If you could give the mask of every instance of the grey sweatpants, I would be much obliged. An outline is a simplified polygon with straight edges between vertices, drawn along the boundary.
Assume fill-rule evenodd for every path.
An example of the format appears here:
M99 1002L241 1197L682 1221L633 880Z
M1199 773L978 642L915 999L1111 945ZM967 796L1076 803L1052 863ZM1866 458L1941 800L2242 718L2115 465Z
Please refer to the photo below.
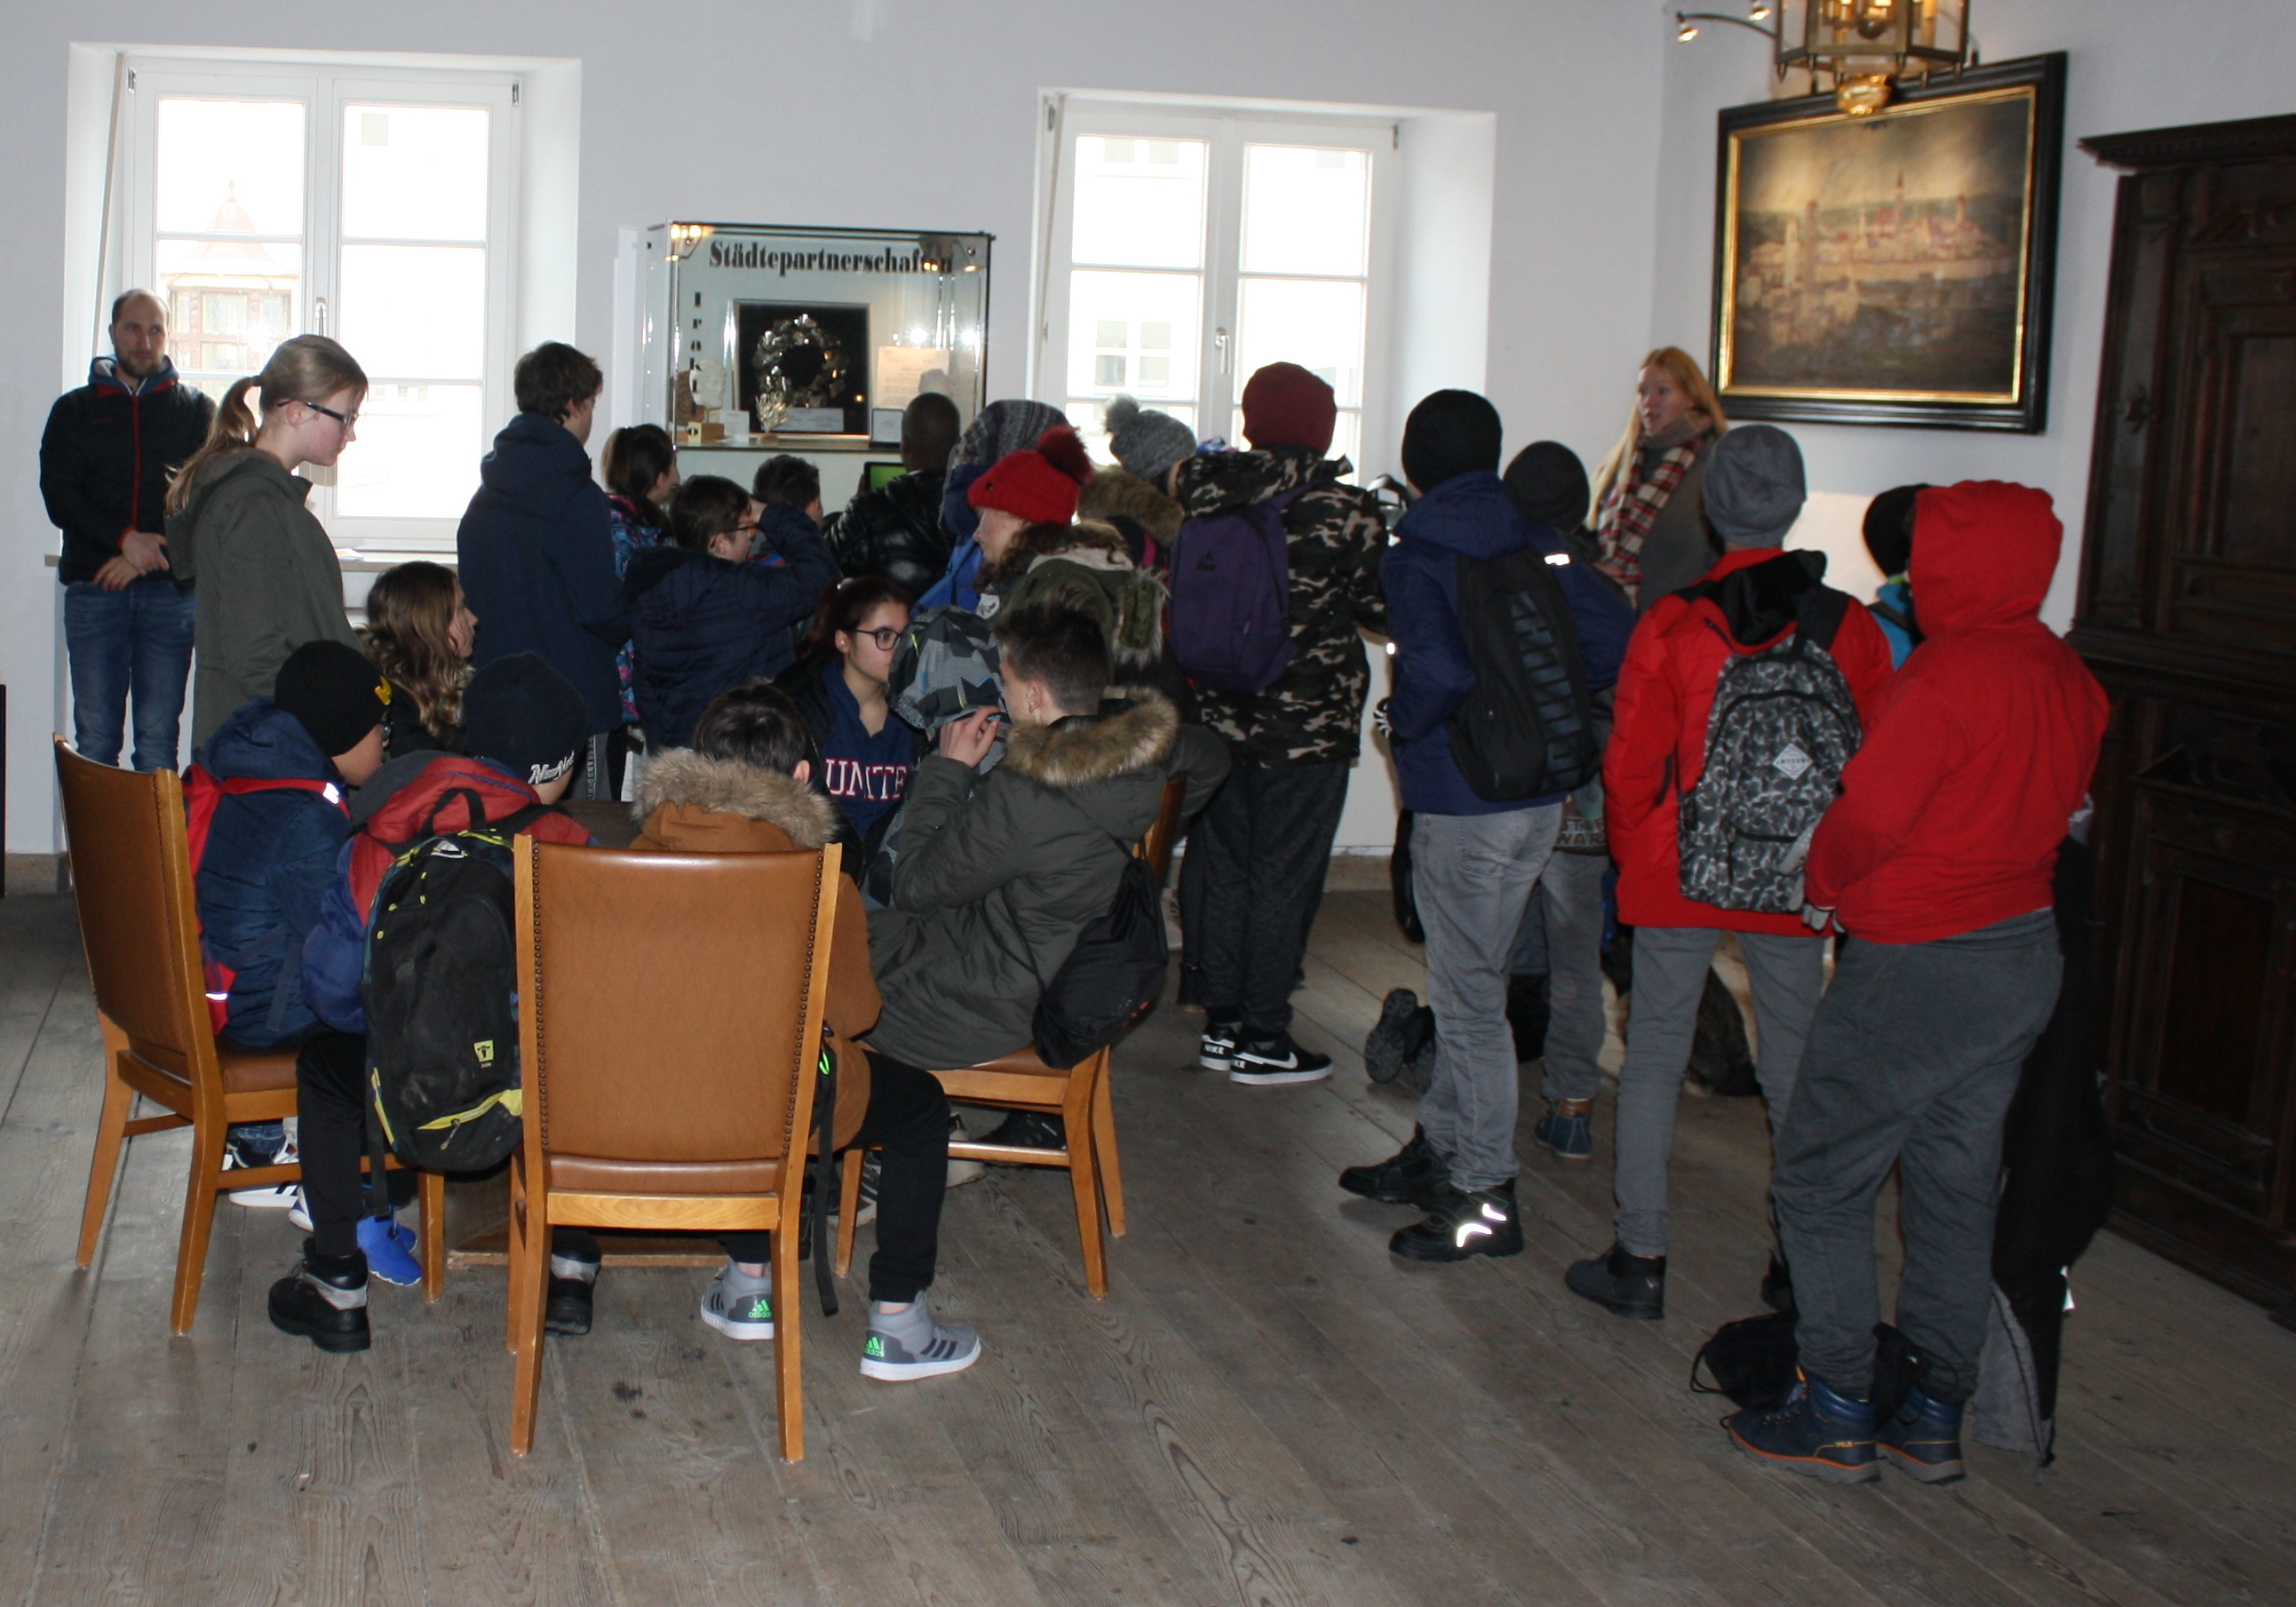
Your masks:
M1411 847L1415 900L1425 932L1429 1000L1438 1024L1438 1052L1431 1084L1419 1107L1419 1123L1431 1148L1447 1162L1453 1186L1469 1192L1496 1187L1513 1179L1520 1168L1513 1149L1519 1104L1518 1067L1505 1005L1511 956L1521 922L1558 834L1562 808L1559 804L1482 816L1416 815Z
M1548 859L1538 886L1537 913L1543 917L1550 1014L1544 1054L1542 1095L1550 1101L1588 1099L1595 1096L1599 1086L1599 1058L1606 1031L1601 961L1603 914L1602 889L1609 861L1605 855L1556 851Z
M1798 1304L1797 1340L1803 1370L1841 1392L1861 1397L1869 1390L1876 1351L1875 1196L1893 1165L1899 1168L1905 1260L1896 1324L1930 1365L1923 1388L1939 1401L1962 1402L1973 1392L1985 1332L2004 1122L2025 1060L2054 1008L2062 971L2054 913L2046 909L1951 939L1908 946L1847 940L1839 953L1834 980L1812 1028L1793 1103L1779 1132L1772 1195Z
M1693 1041L1698 1008L1720 932L1718 929L1637 927L1634 932L1632 990L1626 1052L1619 1080L1614 1187L1618 1241L1633 1256L1664 1256L1668 1246L1668 1177L1681 1087ZM1824 986L1824 938L1739 933L1751 985L1758 1032L1758 1076L1775 1132L1788 1110L1807 1034Z

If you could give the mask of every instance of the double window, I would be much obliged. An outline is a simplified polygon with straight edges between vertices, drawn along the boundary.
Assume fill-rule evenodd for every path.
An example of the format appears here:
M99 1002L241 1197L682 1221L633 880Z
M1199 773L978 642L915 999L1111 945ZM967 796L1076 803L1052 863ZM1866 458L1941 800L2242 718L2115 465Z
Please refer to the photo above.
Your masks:
M1147 104L1070 102L1050 110L1053 136L1045 179L1046 254L1039 291L1034 394L1060 404L1104 457L1103 408L1111 397L1126 392L1210 435L1241 445L1241 393L1250 374L1270 362L1292 361L1330 382L1341 410L1331 455L1358 457L1382 327L1379 159L1393 143L1391 126L1349 120L1281 123L1238 113L1182 113Z
M170 352L185 380L218 398L234 379L258 373L283 339L314 332L340 340L370 377L356 439L311 502L340 545L389 549L449 546L491 433L512 411L512 221L516 184L516 80L508 74L331 70L299 65L135 59L124 139L121 283L151 287L168 307Z

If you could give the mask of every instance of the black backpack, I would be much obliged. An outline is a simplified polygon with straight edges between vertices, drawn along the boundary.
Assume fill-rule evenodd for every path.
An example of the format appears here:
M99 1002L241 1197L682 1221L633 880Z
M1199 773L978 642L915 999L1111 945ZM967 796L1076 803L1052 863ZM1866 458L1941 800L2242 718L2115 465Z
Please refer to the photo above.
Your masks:
M1145 859L1128 851L1109 912L1087 925L1056 974L1042 987L1032 1023L1035 1047L1042 1062L1056 1070L1068 1070L1110 1044L1152 1007L1161 989L1168 963L1168 949L1157 885Z
M550 809L537 803L475 829L422 837L403 847L378 888L370 920L361 989L367 1022L368 1091L382 1142L410 1167L447 1171L486 1170L510 1157L522 1137L512 839ZM467 795L472 818L483 816L479 799Z
M1492 559L1457 559L1458 627L1474 671L1475 686L1448 723L1452 755L1470 789L1487 802L1513 801L1572 791L1599 773L1600 758L1575 624L1560 585L1540 552L1529 546Z

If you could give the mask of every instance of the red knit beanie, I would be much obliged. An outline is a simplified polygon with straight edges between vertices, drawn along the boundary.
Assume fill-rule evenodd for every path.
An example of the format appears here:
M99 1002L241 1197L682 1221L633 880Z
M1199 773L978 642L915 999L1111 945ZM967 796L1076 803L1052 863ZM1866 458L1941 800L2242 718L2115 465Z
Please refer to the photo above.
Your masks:
M1326 381L1296 364L1281 362L1263 366L1253 374L1242 392L1243 434L1252 447L1263 449L1283 446L1304 447L1321 454L1328 451L1334 433L1336 406L1333 390Z
M1094 471L1086 451L1074 429L1057 425L1041 435L1034 448L1013 452L999 460L969 487L966 498L973 510L998 509L1035 523L1067 524L1075 518L1080 485Z

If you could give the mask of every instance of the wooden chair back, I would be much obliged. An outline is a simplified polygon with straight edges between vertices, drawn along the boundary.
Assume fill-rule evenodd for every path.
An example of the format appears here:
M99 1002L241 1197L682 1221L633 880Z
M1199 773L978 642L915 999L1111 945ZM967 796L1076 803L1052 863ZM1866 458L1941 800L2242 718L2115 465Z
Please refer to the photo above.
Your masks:
M1162 789L1158 816L1144 838L1138 851L1148 861L1152 877L1160 889L1164 885L1179 829L1187 782L1185 773L1177 773L1167 778Z

